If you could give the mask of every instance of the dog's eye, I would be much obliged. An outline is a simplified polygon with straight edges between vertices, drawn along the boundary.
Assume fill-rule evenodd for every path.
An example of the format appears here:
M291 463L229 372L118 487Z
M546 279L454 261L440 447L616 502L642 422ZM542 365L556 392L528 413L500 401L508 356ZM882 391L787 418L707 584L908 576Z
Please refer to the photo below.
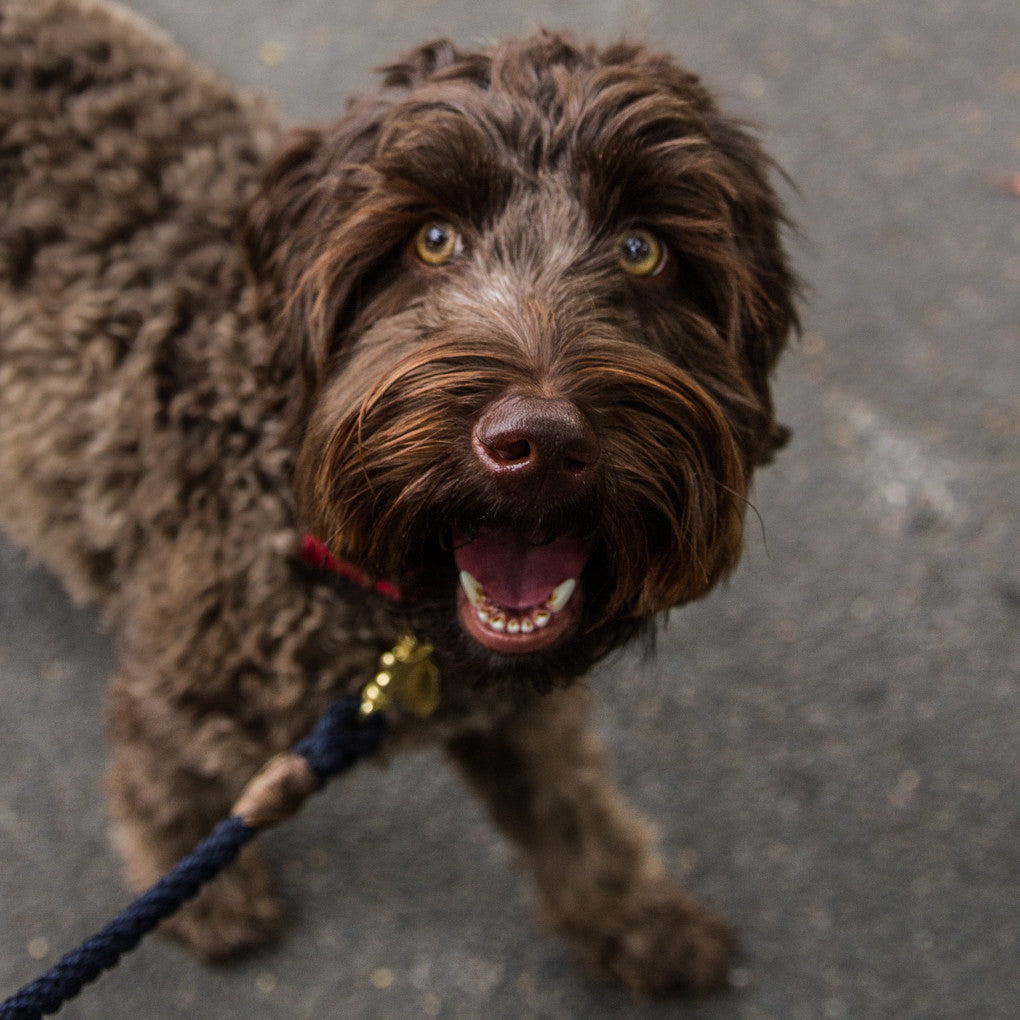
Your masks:
M617 260L622 269L630 275L638 277L647 277L655 274L662 268L664 252L661 243L651 232L638 228L632 228L623 233L617 240Z
M463 242L460 235L454 226L446 221L434 220L426 223L420 228L415 237L415 251L419 258L429 266L441 266L452 260L463 249Z

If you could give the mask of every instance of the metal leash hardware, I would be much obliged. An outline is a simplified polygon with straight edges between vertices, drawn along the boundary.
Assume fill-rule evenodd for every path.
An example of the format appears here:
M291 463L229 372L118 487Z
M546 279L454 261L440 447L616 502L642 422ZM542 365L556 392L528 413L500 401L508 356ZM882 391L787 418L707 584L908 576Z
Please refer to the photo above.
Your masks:
M403 708L420 718L427 718L437 709L439 701L439 672L432 658L433 646L416 638L408 632L403 634L394 647L380 656L378 673L362 690L359 714L363 719L378 711L386 709L396 699Z

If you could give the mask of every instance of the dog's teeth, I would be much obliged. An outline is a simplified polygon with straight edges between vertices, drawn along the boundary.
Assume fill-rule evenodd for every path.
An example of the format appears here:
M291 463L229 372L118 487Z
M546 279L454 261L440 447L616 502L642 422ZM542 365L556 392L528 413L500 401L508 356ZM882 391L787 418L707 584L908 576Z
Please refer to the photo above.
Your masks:
M576 588L577 583L576 579L571 578L563 582L555 588L546 603L546 607L553 613L559 612L567 604Z
M485 596L482 588L469 573L465 571L460 573L460 582L473 606L477 619L489 630L495 633L513 635L528 635L549 626L554 614L566 605L576 588L576 579L570 579L557 586L544 605L523 613L507 611L495 605Z
M467 571L461 571L459 577L461 585L472 605L476 607L480 606L484 597L484 590L477 580Z

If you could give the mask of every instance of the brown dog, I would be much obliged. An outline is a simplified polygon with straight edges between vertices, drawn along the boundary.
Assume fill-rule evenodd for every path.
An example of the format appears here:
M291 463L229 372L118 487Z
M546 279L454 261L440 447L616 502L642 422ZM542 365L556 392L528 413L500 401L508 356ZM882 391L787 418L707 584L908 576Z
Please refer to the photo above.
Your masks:
M123 11L95 0L0 0L0 520L84 598L100 600L119 637L123 664L112 688L111 804L131 883L148 885L212 827L263 760L301 735L328 702L371 677L377 658L406 627L433 646L443 685L438 709L427 722L394 710L392 744L441 740L532 871L542 921L567 939L592 972L621 979L640 992L715 988L724 982L732 941L726 927L667 878L647 828L620 800L587 723L588 697L573 681L609 650L649 628L661 612L702 595L737 562L750 475L783 441L766 380L796 318L768 160L746 130L721 113L696 78L635 44L598 49L549 32L467 53L437 41L385 70L382 89L356 98L338 124L283 139L270 113L220 84ZM171 924L195 952L212 959L266 937L279 921L265 866L252 850ZM297 550L308 531L348 565L342 575L303 564ZM399 598L382 598L349 579L354 571L399 588Z

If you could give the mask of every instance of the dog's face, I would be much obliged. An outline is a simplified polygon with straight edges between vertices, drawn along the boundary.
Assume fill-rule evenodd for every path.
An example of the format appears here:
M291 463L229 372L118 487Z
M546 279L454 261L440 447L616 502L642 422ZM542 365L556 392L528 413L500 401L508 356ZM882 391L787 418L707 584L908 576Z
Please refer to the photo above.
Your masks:
M660 611L701 595L737 562L749 476L786 435L775 422L766 378L794 322L791 278L778 238L782 212L766 178L769 163L750 135L718 111L695 77L638 47L621 45L601 51L546 33L465 55L443 42L424 47L386 70L383 90L358 99L333 130L302 132L272 166L248 212L246 238L265 316L278 344L277 370L293 391L299 438L295 496L302 519L340 557L403 586L420 607L431 637L504 673L575 674Z

